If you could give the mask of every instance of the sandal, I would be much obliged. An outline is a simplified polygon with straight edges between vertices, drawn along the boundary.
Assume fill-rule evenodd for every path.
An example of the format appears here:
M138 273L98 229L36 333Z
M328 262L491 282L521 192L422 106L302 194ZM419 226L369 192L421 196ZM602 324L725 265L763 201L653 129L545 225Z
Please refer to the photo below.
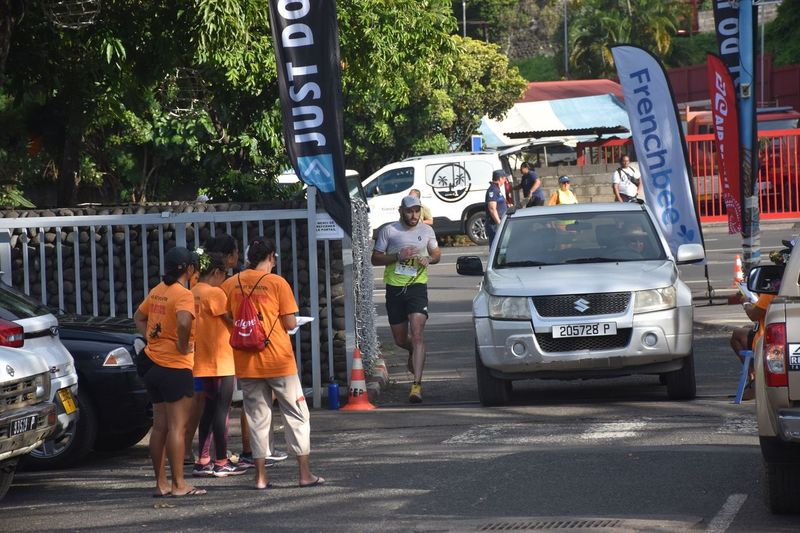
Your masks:
M182 494L173 494L172 497L179 498L189 496L196 496L207 495L207 490L200 488L194 487L186 493Z

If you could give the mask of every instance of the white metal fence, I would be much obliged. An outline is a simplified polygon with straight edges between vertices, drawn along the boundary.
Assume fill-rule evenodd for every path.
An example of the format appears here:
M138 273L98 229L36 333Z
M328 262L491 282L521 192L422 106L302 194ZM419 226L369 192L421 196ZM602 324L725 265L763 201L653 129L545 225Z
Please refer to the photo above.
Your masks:
M0 218L0 266L2 280L63 313L132 317L139 304L162 275L165 252L174 246L199 247L205 237L225 233L235 236L243 253L248 242L257 236L273 239L279 251L276 271L290 282L299 305L315 319L310 326L310 336L298 334L294 338L298 368L303 379L304 359L301 338L310 338L310 368L314 407L321 406L322 372L320 360L320 293L327 308L327 327L323 339L327 339L327 371L334 375L334 319L331 280L333 275L343 277L347 372L349 377L350 358L354 345L353 293L352 252L349 238L345 237L334 255L331 241L322 240L324 263L321 268L318 262L318 241L315 230L316 210L314 189L308 191L308 207L295 209L199 212L163 212L147 214L121 214L12 218ZM330 267L336 261L341 262L343 273L334 273Z

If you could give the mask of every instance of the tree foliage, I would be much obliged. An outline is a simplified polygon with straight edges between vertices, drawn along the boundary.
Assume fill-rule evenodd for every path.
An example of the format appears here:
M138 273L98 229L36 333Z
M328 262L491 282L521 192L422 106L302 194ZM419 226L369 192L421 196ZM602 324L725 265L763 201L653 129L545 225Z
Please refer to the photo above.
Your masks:
M800 25L800 3L786 0L778 8L777 18L767 25L765 37L765 48L774 55L774 62L776 66L800 63L800 35L797 30Z
M613 74L614 68L610 47L616 44L633 44L644 48L663 58L669 55L681 18L688 15L687 4L678 0L570 0L568 11L568 33L570 76L578 78L604 77ZM556 55L563 53L563 46L559 45ZM559 37L563 42L563 30Z
M214 200L249 200L279 195L274 178L287 164L266 0L153 0L145 9L134 0L107 0L93 26L78 30L55 29L32 4L12 31L0 35L10 37L6 79L0 85L0 180L58 192L58 204L67 205L77 201L76 191L89 186L106 201L141 201L192 197L199 188L207 189ZM495 46L453 36L457 27L450 0L338 0L345 106L346 164L365 175L388 161L414 154L445 151L462 145L483 114L500 115L519 96L525 83ZM19 3L0 0L0 7Z

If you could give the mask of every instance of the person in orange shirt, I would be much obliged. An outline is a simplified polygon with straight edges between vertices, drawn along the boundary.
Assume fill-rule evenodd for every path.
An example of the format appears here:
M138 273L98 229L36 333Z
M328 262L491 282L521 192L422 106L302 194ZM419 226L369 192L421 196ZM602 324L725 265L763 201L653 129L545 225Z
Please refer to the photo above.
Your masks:
M149 444L149 450L157 483L155 497L171 496L175 497L206 494L205 490L193 487L185 483L183 465L184 441L186 428L191 408L193 392L194 338L193 325L195 313L194 299L191 292L185 287L194 271L194 258L192 253L184 247L176 247L165 253L163 281L152 289L135 313L134 320L139 331L148 341L144 353L151 363L142 376L153 406L153 424ZM169 460L172 477L171 485L166 476L165 459Z
M223 255L225 263L225 272L238 273L239 265L239 253L237 241L230 235L224 233L213 237L209 237L198 251L206 253L219 253ZM193 466L196 462L192 448L192 444L202 415L206 400L201 380L195 376L194 385L194 395L192 409L187 429L185 442L186 447L184 465ZM192 290L199 281L199 267L196 273L190 278L189 286ZM243 436L243 444L249 448L249 443L246 442L246 436ZM243 429L241 434L245 435L247 430Z
M321 486L326 480L311 473L309 458L310 452L310 416L302 388L288 331L296 327L296 314L299 310L291 288L283 277L271 273L276 261L275 247L271 241L259 238L252 241L247 251L247 258L250 268L226 280L222 287L228 297L228 313L232 320L237 314L245 294L253 293L250 298L262 320L262 325L268 337L268 344L260 351L245 351L233 349L236 375L241 381L244 398L244 410L249 430L253 457L256 468L256 489L266 489L270 487L266 472L266 459L270 454L270 440L272 429L272 405L274 392L285 423L285 437L288 449L295 455L298 463L300 487Z
M198 283L190 290L194 296L196 317L195 352L193 375L195 380L200 380L203 392L204 406L199 423L198 459L191 474L196 477L207 476L222 477L243 474L246 469L235 466L227 459L228 418L230 411L234 385L234 364L229 331L232 324L227 314L227 297L220 287L226 277L226 260L220 253L208 253L197 249L200 276ZM216 456L213 464L210 455L212 437Z

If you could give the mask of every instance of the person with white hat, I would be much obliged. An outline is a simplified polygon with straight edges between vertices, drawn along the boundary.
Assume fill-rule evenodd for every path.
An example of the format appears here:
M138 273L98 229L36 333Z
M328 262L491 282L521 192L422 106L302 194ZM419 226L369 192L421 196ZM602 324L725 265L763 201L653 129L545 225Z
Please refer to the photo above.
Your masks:
M434 231L429 225L421 223L421 203L419 198L410 195L404 197L399 208L400 220L384 225L378 232L371 259L373 266L385 266L383 279L386 285L386 307L390 326L395 344L408 352L408 369L414 377L409 396L409 402L418 403L422 401L422 377L426 354L423 334L428 315L428 299L427 292L428 266L440 262L441 254Z

